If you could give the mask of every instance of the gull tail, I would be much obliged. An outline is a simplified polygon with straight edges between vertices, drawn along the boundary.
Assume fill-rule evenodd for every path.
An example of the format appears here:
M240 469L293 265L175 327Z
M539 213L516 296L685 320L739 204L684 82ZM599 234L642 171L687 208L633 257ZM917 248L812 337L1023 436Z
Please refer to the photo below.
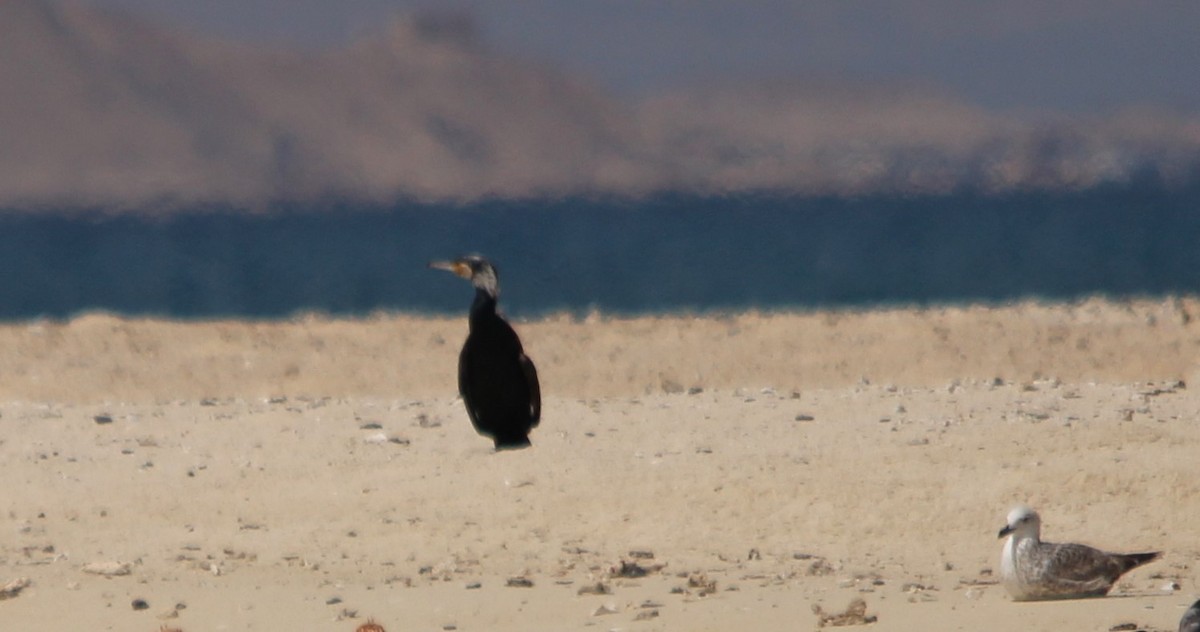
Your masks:
M1155 560L1161 557L1162 553L1161 551L1143 553L1121 554L1114 556L1120 565L1122 574L1140 566Z

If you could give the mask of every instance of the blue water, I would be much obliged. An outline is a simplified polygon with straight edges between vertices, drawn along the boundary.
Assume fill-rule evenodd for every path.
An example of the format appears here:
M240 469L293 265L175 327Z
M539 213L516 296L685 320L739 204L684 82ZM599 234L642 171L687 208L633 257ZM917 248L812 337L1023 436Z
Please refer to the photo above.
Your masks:
M61 317L88 310L181 317L278 317L309 310L355 315L381 309L431 313L463 313L470 301L470 287L450 274L426 269L426 261L476 251L490 256L500 269L504 308L512 316L532 316L557 310L629 313L988 302L1034 297L1065 299L1097 294L1118 297L1200 292L1200 188L1168 190L1148 184L1065 193L1031 193L996 196L971 193L923 197L818 198L760 194L719 197L665 195L646 200L576 199L532 202L492 201L464 206L405 203L388 208L331 206L281 208L263 215L231 209L199 208L163 219L107 215L100 211L34 215L0 212L0 319Z

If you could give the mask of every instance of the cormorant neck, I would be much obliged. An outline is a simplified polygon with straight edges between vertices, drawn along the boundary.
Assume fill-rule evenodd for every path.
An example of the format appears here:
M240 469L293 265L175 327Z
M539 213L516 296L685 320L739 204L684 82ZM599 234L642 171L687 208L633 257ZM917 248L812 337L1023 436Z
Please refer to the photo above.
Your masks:
M470 312L470 316L472 322L478 317L493 315L496 313L497 299L495 295L485 289L477 288Z

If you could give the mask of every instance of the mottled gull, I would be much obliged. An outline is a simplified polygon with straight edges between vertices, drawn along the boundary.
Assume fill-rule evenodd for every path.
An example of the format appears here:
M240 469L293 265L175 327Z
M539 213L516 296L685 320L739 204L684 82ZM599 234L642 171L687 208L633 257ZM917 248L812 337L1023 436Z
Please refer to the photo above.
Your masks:
M1040 538L1041 521L1037 512L1027 506L1017 506L1007 515L1007 524L999 533L999 537L1009 536L1003 548L1001 560L1001 573L1003 584L1015 601L1022 601L1095 597L1106 595L1120 576L1135 568L1158 558L1162 552L1124 554L1108 553L1082 544L1042 542Z

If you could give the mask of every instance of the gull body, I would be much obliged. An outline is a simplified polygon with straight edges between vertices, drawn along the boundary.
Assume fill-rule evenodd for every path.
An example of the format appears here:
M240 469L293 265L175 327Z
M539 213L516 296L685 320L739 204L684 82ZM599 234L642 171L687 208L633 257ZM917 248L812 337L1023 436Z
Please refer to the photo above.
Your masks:
M1001 555L1001 579L1006 589L1015 601L1088 598L1106 595L1121 575L1135 568L1158 558L1161 552L1125 554L1105 552L1083 544L1042 542L1041 537L1041 520L1037 512L1027 506L1017 506L1008 513L1005 527L1000 530L999 537L1007 537Z

